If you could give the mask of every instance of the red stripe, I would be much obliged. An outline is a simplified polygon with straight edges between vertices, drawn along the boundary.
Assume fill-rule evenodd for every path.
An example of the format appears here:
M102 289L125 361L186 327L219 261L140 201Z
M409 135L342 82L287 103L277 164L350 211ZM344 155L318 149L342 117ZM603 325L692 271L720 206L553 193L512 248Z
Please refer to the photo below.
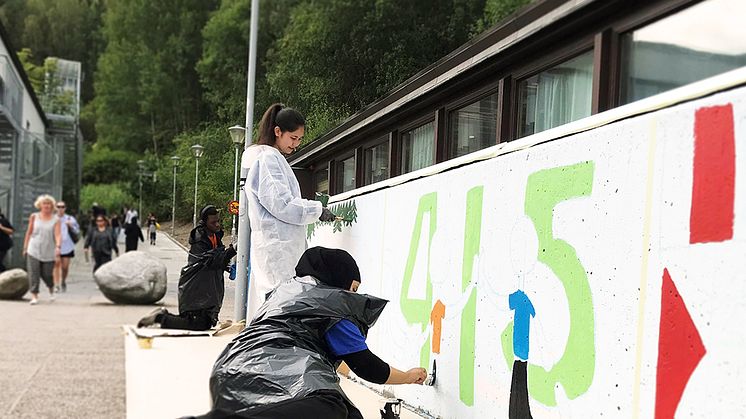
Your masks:
M733 114L732 104L702 108L696 110L694 131L695 135L693 173L692 201L690 219L690 243L699 243L723 241L731 239L733 235L735 166L735 148Z

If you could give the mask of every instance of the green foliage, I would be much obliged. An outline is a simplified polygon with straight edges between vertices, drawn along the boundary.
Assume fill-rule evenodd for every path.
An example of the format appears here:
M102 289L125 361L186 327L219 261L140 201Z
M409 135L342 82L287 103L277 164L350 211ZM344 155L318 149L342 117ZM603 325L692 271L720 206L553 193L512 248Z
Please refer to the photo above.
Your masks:
M85 210L91 208L94 202L98 203L102 207L106 209L108 214L115 213L119 213L124 206L131 205L135 202L134 198L128 193L125 185L118 183L110 184L89 184L84 186L81 191L81 209Z
M105 184L125 181L126 182L132 181L136 177L137 169L136 161L143 157L134 153L121 150L111 150L107 148L96 145L90 151L85 154L82 182L85 184Z
M34 55L30 48L24 48L18 52L18 57L21 63L22 64L34 91L37 95L37 96L42 94L44 89L44 84L45 70L43 66L37 65L34 62Z
M95 80L96 96L95 100L96 130L100 141L111 148L138 151L149 149L157 156L168 146L175 135L195 128L205 116L202 100L202 90L194 67L202 52L201 31L216 1L190 0L158 2L109 2L103 21L102 32L107 46L99 59Z
M472 33L476 35L495 25L523 6L529 4L532 0L486 0L484 10L484 15L473 28Z
M398 0L381 0L374 2L366 0L327 0L302 2L293 9L283 35L268 53L267 61L272 63L268 70L267 79L271 95L306 113L308 123L306 138L311 140L385 94L416 73L444 56L469 39L470 29L483 14L484 0L447 0L435 2L428 0L415 0L403 2Z

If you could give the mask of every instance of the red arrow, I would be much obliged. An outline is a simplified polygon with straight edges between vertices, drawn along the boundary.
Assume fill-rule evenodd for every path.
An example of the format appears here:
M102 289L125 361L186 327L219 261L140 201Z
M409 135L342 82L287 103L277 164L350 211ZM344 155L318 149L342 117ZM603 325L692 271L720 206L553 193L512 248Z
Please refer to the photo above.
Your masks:
M670 276L668 270L664 269L662 288L658 362L657 369L655 419L673 419L679 402L691 375L706 352L704 345L683 300Z

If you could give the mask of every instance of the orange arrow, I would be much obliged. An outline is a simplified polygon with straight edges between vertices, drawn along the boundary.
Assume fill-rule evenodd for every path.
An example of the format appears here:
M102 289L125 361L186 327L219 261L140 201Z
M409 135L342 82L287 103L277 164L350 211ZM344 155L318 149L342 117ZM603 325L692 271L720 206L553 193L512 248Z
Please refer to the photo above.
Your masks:
M432 353L440 353L441 330L442 326L442 320L445 314L445 305L440 301L442 300L437 300L431 312L430 321L433 325L432 340Z

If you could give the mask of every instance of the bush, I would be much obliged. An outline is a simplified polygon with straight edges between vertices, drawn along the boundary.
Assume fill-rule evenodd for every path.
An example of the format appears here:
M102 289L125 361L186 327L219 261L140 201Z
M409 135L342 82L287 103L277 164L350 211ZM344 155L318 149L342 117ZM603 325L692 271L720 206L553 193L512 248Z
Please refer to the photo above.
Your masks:
M136 206L134 198L126 191L126 187L118 182L111 184L89 184L82 187L81 194L81 211L86 212L91 208L94 202L98 203L101 207L106 209L108 214L119 213L123 207L128 205L132 206Z

